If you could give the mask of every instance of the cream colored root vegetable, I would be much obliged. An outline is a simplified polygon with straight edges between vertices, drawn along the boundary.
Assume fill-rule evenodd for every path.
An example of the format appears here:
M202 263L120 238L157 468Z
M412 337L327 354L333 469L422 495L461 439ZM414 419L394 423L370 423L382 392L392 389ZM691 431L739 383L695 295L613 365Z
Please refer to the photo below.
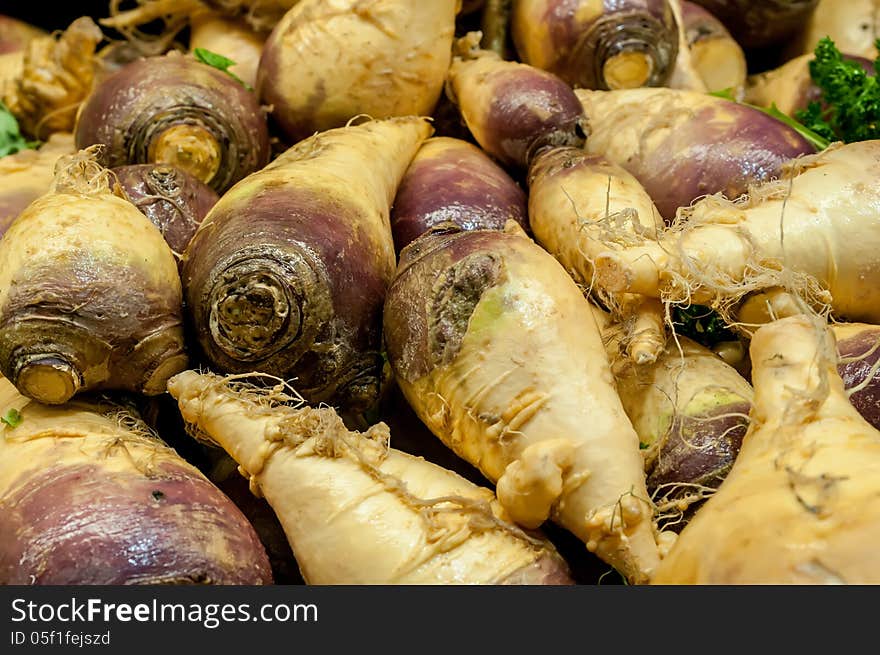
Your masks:
M252 490L263 495L279 517L307 584L569 584L567 567L548 542L525 534L506 519L493 494L446 469L389 447L388 427L380 423L364 433L349 432L332 409L298 408L271 402L271 395L236 385L231 379L187 370L169 381L169 392L177 399L183 417L203 435L219 444L240 464L240 471L250 479Z
M559 147L542 150L534 160L529 170L529 222L537 241L565 267L579 284L595 292L608 305L613 306L629 327L625 345L630 356L637 363L644 364L655 361L665 345L665 309L658 300L627 294L607 294L593 285L593 262L596 256L606 249L603 238L612 238L639 242L641 238L653 238L663 229L663 220L647 193L634 177L625 170L597 155L590 155L583 148Z
M251 87L255 86L257 71L266 36L252 29L243 21L227 17L217 12L209 11L199 11L190 18L190 30L189 51L194 52L197 47L224 56L236 63L227 69Z
M654 508L647 495L638 438L621 405L590 304L565 270L551 255L527 238L499 231L427 233L403 249L398 274L385 300L384 331L389 359L403 393L422 421L450 448L496 483L499 500L517 523L535 528L550 518L576 535L591 550L635 584L646 580L660 558L653 521Z
M311 136L315 132L343 126L353 117L364 114L376 119L412 115L430 115L439 99L450 63L458 0L370 0L303 0L287 12L268 38L258 68L257 90L263 102L272 106L272 118L289 140L295 142Z
M801 316L782 319L757 330L751 346L755 397L751 424L734 466L716 494L706 502L680 536L651 581L656 584L880 584L880 553L875 546L880 536L880 433L866 422L850 404L836 367L838 360L833 336L821 322Z
M880 322L880 187L875 183L880 173L880 141L866 141L831 148L818 155L792 162L784 179L753 188L751 194L736 204L717 197L704 199L683 216L683 221L656 241L646 241L643 245L618 247L614 243L596 261L598 283L613 291L638 293L675 300L689 299L700 304L727 305L750 293L786 284L784 278L799 276L798 286L818 302L828 302L836 315L851 321Z
M880 35L880 0L820 0L815 10L806 23L798 37L792 40L787 50L785 59L790 59L801 54L812 53L819 41L825 36L829 36L843 53L861 56L873 60L878 54L874 43Z

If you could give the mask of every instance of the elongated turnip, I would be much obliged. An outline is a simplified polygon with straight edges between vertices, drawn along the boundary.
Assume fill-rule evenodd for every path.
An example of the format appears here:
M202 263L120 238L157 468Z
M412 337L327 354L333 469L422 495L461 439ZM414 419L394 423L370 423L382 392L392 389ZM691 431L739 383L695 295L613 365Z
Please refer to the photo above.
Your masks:
M76 400L59 407L41 405L19 395L9 381L0 378L0 411L5 418L0 427L0 511L0 584L103 585L142 584L268 584L273 582L266 554L251 525L227 497L147 428L131 408L101 399Z
M463 140L446 137L433 137L423 143L410 165L399 187L391 213L391 223L395 244L398 251L432 227L442 222L452 222L464 229L503 229L509 219L528 229L528 223L526 195L511 177L479 148Z
M298 390L311 402L327 402L344 409L367 408L377 399L381 380L381 311L386 289L394 274L396 259L389 219L390 206L400 181L422 141L430 135L430 123L417 117L401 117L328 130L295 145L261 171L250 175L225 194L207 216L186 250L182 275L190 321L207 362L219 371L244 373L256 370L286 378L295 377Z
M292 143L319 131L343 126L353 117L364 114L376 119L412 115L430 115L439 99L450 62L458 0L376 0L365 3L359 0L302 0L281 19L267 40L259 66L257 88L262 101L272 106L271 118Z
M834 147L814 156L793 162L783 179L755 187L751 194L737 203L714 197L699 201L678 226L670 229L660 240L633 246L612 246L596 260L598 284L613 291L629 291L677 301L688 300L718 308L728 307L750 293L781 286L796 288L809 301L829 304L836 317L851 321L880 322L880 261L880 199L875 181L880 172L880 141L865 141Z
M792 128L754 108L713 96L675 89L635 89L612 91L576 90L590 124L590 136L586 144L588 152L601 155L630 171L646 189L666 222L671 221L679 208L686 207L702 196L722 192L730 198L735 198L747 191L749 185L776 177L785 163L797 156L814 153L816 149Z
M203 219L219 198L215 191L194 177L174 167L160 164L136 164L111 169L114 175L114 182L118 183L127 198L159 228L166 241L175 254L182 254Z
M638 439L617 395L599 330L587 300L569 275L552 256L524 236L496 231L426 233L402 251L399 270L385 303L384 330L389 359L401 390L424 423L450 448L497 484L498 498L516 522L534 528L551 518L580 538L587 547L633 582L645 581L658 561L659 553Z
M479 33L471 33L456 42L456 55L449 70L447 94L458 107L467 127L484 150L506 166L526 169L534 155L543 147L561 145L582 146L589 131L589 125L579 101L570 87L557 76L526 64L503 60L497 53L479 48Z
M332 409L298 408L272 402L272 396L244 389L223 377L187 371L170 380L169 391L178 401L182 414L203 436L216 441L236 459L255 492L264 496L280 518L307 584L570 584L567 567L548 542L528 535L511 524L492 493L447 470L389 447L390 436L386 424L377 424L364 433L350 432Z
M529 171L529 220L537 241L562 264L582 287L592 290L594 257L606 249L602 236L613 233L615 239L639 241L644 237L655 237L663 227L663 221L650 198L635 178L622 168L597 155L591 155L582 148L559 147L544 149L535 157ZM604 294L602 289L597 289L597 296L628 324L628 334L624 340L627 351L636 362L645 363L655 360L665 344L665 308L655 299L646 299L642 296Z
M0 236L4 233L15 218L32 202L49 191L54 177L54 167L60 156L74 153L73 136L68 133L55 133L38 150L28 149L0 158Z
M627 0L612 2L596 2L589 0L514 0L511 29L518 53L524 63L552 72L573 86L592 89L613 89L665 85L671 76L679 47L678 28L672 11L667 0Z
M129 64L101 81L83 104L77 122L75 133L77 147L82 148L97 144L105 145L105 164L110 167L148 163L168 164L184 170L221 193L247 175L263 167L268 161L270 153L266 118L254 94L224 72L176 52L167 55L144 58Z
M34 201L18 216L0 241L0 371L25 395L46 403L63 403L80 391L96 389L124 389L149 395L163 393L167 379L187 366L183 340L181 285L174 256L158 229L129 202L111 193L111 173L95 163L93 153L85 151L60 162L52 190Z
M651 579L654 584L875 584L880 582L880 559L874 546L880 535L880 433L866 422L850 404L837 371L838 360L832 334L819 322L801 316L782 319L759 329L750 343L755 397L750 426L734 466L718 490L693 517Z

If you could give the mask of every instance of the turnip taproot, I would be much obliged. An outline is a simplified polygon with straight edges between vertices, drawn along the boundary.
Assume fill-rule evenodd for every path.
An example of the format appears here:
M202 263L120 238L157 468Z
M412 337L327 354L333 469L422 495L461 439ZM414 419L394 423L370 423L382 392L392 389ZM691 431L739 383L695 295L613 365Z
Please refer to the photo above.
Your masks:
M96 164L94 152L84 151L60 160L52 190L34 201L19 214L0 241L0 370L23 394L46 403L63 403L80 391L96 389L123 389L149 395L163 393L167 379L187 366L183 334L181 285L174 257L158 228L129 202L111 192L112 173Z
M328 402L341 409L366 408L377 400L381 381L381 310L387 286L394 275L396 258L389 219L390 207L403 175L423 140L431 135L429 121L414 117L400 117L327 130L295 145L262 170L247 177L226 193L208 214L185 252L182 276L191 325L208 363L220 372L246 373L255 370L297 380L297 388L309 402Z
M464 229L503 229L508 220L513 220L528 230L527 202L525 193L507 173L477 146L463 140L446 137L434 137L424 142L413 159L399 187L391 212L391 223L395 244L398 251L432 227L440 223L451 221Z
M291 142L299 141L318 131L340 127L357 115L367 115L375 119L413 115L430 115L439 99L450 62L458 0L433 0L429 2L413 0L302 0L283 17L266 41L258 69L257 90L262 101L272 106L271 119Z
M111 169L114 175L114 182L120 186L128 199L158 227L174 254L181 255L207 213L219 199L217 193L201 181L179 169L161 164L135 164Z
M272 578L266 553L251 525L230 500L193 467L152 433L130 407L99 398L74 400L62 406L41 405L19 395L8 380L0 379L0 411L4 417L0 434L0 584L103 585L142 584L271 584Z
M105 164L110 167L148 163L168 164L184 170L221 193L247 175L261 168L268 162L270 154L268 129L264 113L253 93L224 72L176 51L166 55L143 58L125 66L98 83L81 108L75 130L76 146L82 148L97 144L105 145Z
M489 154L506 166L526 169L532 157L543 147L561 145L582 146L590 128L580 103L569 85L555 75L523 63L503 60L497 53L479 48L479 33L470 33L456 42L456 55L450 68L446 87L448 96L457 105L466 125L479 145Z
M59 157L75 153L72 134L59 132L50 136L48 140L37 149L27 149L0 158L0 236L4 233L17 215L36 199L49 191L54 177L54 169Z
M518 54L523 62L554 73L572 86L593 89L613 89L665 85L671 76L679 48L678 27L668 0L626 0L611 2L596 2L592 0L514 0L511 21L511 30Z
M282 403L296 398L281 385L272 391L248 389L231 378L186 371L169 381L169 392L177 399L183 417L196 428L200 435L221 445L239 463L241 472L249 478L252 491L265 497L280 519L307 584L570 584L567 567L547 541L527 534L511 523L490 492L441 467L389 447L390 436L387 426L381 422L363 433L349 431L333 409L290 406Z
M875 545L880 535L880 433L865 421L850 403L837 370L838 359L832 334L821 321L801 316L780 319L757 330L750 347L755 396L749 429L733 467L716 493L699 509L657 569L651 581L656 584L875 584L880 582L880 557Z
M630 171L646 189L666 221L671 222L679 208L686 207L702 196L723 192L730 198L735 198L747 191L749 185L778 176L783 165L794 157L815 153L815 148L792 128L756 109L718 97L682 90L659 88L609 91L576 90L590 124L590 135L585 146L589 152L601 155Z
M401 390L420 418L446 445L496 483L499 500L516 522L532 528L551 518L580 538L589 550L618 569L631 582L645 581L660 557L638 438L617 396L599 330L587 300L567 272L551 255L524 236L498 231L457 231L452 228L427 233L402 250L398 274L387 295L383 321L389 360Z
M593 259L606 248L603 238L613 234L613 238L639 242L641 238L656 236L663 227L663 221L650 198L635 178L622 168L597 155L591 155L582 148L570 147L545 148L534 158L528 174L529 200L529 221L537 241L569 271L577 283L593 292ZM624 341L627 350L635 362L646 363L655 360L665 344L665 310L658 300L624 294L608 295L597 289L600 300L628 324L629 332Z
M817 308L827 303L838 319L880 323L880 198L875 180L880 173L880 141L864 141L830 148L817 155L793 161L780 180L754 186L750 195L735 203L719 197L706 198L681 215L681 222L667 231L659 240L633 246L613 244L596 261L597 284L614 291L644 294L674 301L691 301L720 309L732 306L749 294L781 286L793 289Z

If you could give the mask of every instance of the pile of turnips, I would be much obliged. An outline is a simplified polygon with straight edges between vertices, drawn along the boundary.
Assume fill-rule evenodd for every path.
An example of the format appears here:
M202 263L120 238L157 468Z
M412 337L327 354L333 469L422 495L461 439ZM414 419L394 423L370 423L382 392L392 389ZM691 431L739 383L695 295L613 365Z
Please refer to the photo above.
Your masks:
M0 15L0 506L0 584L54 584L798 584L880 583L880 413L880 27L878 0L646 0L600 3L589 0L110 0L104 16L82 16L57 33Z

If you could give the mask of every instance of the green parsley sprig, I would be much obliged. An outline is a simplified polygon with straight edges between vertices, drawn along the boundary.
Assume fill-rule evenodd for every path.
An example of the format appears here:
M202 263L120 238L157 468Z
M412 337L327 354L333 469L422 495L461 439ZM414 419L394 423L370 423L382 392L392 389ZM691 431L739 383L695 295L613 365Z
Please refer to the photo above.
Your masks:
M22 136L18 123L15 117L4 104L0 101L0 157L12 154L27 149L33 149L39 146L39 142L35 141L29 141Z

